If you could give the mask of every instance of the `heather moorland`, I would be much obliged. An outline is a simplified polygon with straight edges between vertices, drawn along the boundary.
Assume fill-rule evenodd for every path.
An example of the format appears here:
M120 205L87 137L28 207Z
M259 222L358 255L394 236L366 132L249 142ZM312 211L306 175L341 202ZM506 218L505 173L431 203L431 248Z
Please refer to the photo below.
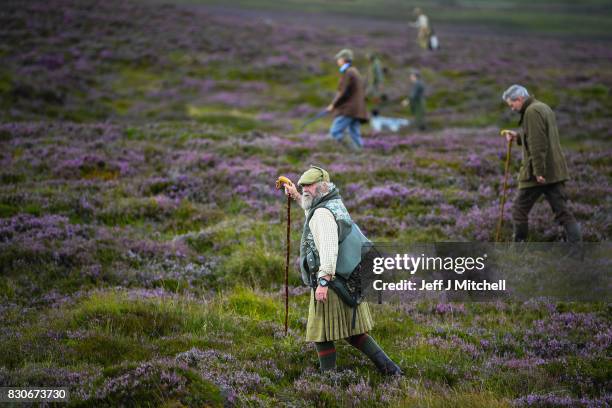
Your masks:
M283 334L286 197L273 186L279 174L295 179L312 163L326 167L355 220L370 239L385 242L494 241L503 183L506 146L498 130L517 127L517 118L500 99L509 84L521 83L555 110L571 177L566 193L587 242L609 241L612 231L611 201L612 193L612 50L606 29L611 9L605 2L551 2L550 8L527 1L491 2L488 9L452 1L435 1L430 15L443 46L436 52L421 50L416 43L410 7L391 0L334 2L326 13L326 2L244 2L184 1L173 4L149 1L7 0L0 12L0 386L64 386L70 388L70 406L230 406L347 407L351 406L480 407L603 407L612 404L611 366L612 318L608 302L574 303L535 299L526 302L446 303L426 301L371 306L376 324L372 334L405 371L405 377L383 378L362 354L339 342L338 372L320 374L314 346L304 342L309 290L302 286L296 265L304 212L292 206L289 334ZM300 124L326 106L333 97L338 77L333 55L344 46L356 51L355 66L367 72L367 52L378 52L387 70L385 89L390 101L380 109L386 116L411 118L399 102L407 95L409 69L419 68L427 87L427 131L376 132L364 125L364 150L358 153L326 136L331 118L323 118L300 130ZM555 223L548 204L539 201L531 214L530 241L563 241L563 229ZM502 240L511 240L511 212L521 151L513 149Z

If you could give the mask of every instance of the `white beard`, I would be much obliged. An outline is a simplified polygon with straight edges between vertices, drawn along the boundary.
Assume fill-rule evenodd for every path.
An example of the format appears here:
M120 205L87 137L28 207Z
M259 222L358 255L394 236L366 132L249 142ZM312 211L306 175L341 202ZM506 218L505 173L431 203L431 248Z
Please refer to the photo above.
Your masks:
M314 196L307 193L302 193L302 198L300 204L303 210L307 212L311 207L314 199L325 196L334 185L330 183L327 187L320 185L316 187Z
M303 194L302 197L301 202L300 204L303 210L308 211L310 208L312 204L314 197L308 194Z

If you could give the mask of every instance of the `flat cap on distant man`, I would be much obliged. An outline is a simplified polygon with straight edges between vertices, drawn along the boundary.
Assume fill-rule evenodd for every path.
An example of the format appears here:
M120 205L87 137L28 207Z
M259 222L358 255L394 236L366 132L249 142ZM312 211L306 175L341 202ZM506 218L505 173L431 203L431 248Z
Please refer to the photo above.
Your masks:
M335 56L336 61L337 60L341 58L352 61L353 59L353 54L352 50L348 49L342 49L342 50L338 52Z

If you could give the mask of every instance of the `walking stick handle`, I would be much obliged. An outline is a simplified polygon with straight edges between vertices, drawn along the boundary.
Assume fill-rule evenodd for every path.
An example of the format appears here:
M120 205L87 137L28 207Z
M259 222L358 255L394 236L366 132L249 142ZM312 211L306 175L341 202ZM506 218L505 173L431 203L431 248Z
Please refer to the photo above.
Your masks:
M500 129L500 134L503 138L504 137L510 142L517 137L517 133L515 131L508 129L502 129L501 131ZM508 138L508 135L510 135L510 138Z
M276 179L275 187L278 191L280 189L286 185L292 186L293 184L293 182L291 180L284 176L279 176L277 180Z

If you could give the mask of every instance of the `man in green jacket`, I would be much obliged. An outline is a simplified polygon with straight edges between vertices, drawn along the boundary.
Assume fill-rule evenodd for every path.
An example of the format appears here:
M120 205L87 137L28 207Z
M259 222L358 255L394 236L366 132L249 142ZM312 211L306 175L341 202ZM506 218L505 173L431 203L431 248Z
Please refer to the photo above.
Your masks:
M416 69L412 69L410 73L410 77L411 86L409 95L402 103L403 106L410 106L411 112L414 116L414 125L420 130L426 130L425 117L425 85L422 81L420 71Z
M567 241L576 243L582 241L582 237L579 225L567 205L567 196L565 190L565 181L569 179L568 171L565 159L561 149L555 115L550 107L530 96L526 88L520 85L512 85L503 93L502 98L513 111L520 113L521 117L519 123L522 128L522 132L509 131L505 133L507 141L516 140L522 149L522 163L519 175L519 189L517 197L513 204L514 241L526 241L528 232L528 215L538 198L543 194L550 205L555 215L555 219L564 226Z
M401 375L403 371L384 352L368 333L374 325L367 302L362 302L355 308L349 306L334 290L334 282L337 274L355 270L361 262L362 240L354 237L363 237L358 227L353 222L341 199L338 190L330 180L328 172L320 167L312 166L300 178L297 184L303 189L301 195L293 183L285 185L285 193L298 202L305 212L306 218L300 246L300 267L304 283L312 288L310 298L306 335L306 340L314 342L317 350L321 371L336 369L336 354L335 341L343 339L369 357L381 373L388 375Z
M374 53L367 55L370 62L368 71L368 75L367 88L366 95L374 100L374 102L378 103L383 94L384 72L379 56Z

